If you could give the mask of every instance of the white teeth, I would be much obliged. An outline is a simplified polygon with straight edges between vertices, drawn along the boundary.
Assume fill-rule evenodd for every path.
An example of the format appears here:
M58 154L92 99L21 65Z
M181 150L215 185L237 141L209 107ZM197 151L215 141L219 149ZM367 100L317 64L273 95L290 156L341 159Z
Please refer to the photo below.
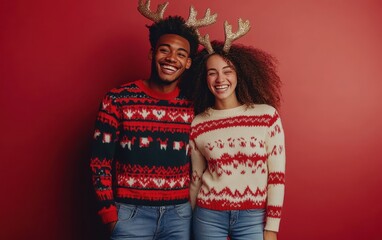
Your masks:
M215 86L215 89L220 90L222 90L228 88L228 85L218 85L220 86Z
M162 65L163 68L168 70L175 71L177 70L175 67L167 65Z

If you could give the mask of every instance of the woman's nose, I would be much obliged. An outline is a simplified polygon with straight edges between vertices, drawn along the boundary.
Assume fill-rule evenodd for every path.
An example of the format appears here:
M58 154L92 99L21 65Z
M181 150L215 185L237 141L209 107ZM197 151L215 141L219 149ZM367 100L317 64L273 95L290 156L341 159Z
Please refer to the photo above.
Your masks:
M217 74L216 82L223 82L224 80L223 75L221 74Z

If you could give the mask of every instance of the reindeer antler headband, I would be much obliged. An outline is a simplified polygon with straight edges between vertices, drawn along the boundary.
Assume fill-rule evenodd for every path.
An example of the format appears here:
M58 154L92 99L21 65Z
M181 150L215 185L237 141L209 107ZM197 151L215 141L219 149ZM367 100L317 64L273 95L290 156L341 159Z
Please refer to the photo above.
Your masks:
M224 52L228 53L229 50L233 42L234 41L243 36L250 30L250 24L249 20L244 21L240 18L239 17L238 22L239 27L237 32L236 33L232 33L232 25L228 24L228 23L226 20L224 24L225 30L225 41L223 49Z
M250 24L249 20L244 21L240 18L239 17L238 22L239 27L237 32L233 33L232 30L232 25L228 24L226 20L224 24L225 36L225 40L223 48L223 52L228 53L231 46L233 42L234 41L243 36L250 30ZM206 34L202 39L199 35L199 41L206 49L209 54L215 53L211 45L208 34Z
M190 11L189 17L185 24L190 27L194 27L197 34L199 42L204 46L209 45L212 50L212 48L210 43L208 34L201 38L198 28L210 25L216 22L217 14L211 15L209 7L206 11L204 18L199 20L196 19L197 12L192 5ZM169 3L170 2L166 2L158 5L156 13L150 10L150 0L139 0L138 11L144 16L152 21L157 22L163 19L163 15Z
M190 27L194 27L196 32L198 36L199 43L203 45L206 49L209 54L214 53L208 34L207 34L202 37L199 32L197 28L210 25L216 22L217 14L210 15L210 9L208 8L203 19L197 20L196 18L197 12L192 5L190 11L189 17L185 24ZM234 41L243 36L250 30L250 24L248 20L244 21L239 17L238 22L239 27L237 32L233 33L232 30L232 26L226 20L224 24L225 36L225 41L223 51L227 53L229 50L233 42ZM138 11L144 16L152 21L157 22L163 19L163 15L169 3L170 2L166 2L158 5L156 13L150 10L150 0L139 0Z

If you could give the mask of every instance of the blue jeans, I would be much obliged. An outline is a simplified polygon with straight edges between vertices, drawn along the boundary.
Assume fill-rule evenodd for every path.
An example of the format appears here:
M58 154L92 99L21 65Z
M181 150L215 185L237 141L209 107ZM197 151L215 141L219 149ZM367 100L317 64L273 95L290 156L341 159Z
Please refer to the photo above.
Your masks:
M263 240L265 209L236 210L228 211L221 211L205 209L205 208L196 207L194 211L193 226L193 233L196 240L226 240L229 234L231 240Z
M118 203L117 202L118 216L118 220L112 233L111 240L161 240L159 239L168 240L189 240L190 238L192 211L190 203L188 202L183 204L168 206L140 206Z

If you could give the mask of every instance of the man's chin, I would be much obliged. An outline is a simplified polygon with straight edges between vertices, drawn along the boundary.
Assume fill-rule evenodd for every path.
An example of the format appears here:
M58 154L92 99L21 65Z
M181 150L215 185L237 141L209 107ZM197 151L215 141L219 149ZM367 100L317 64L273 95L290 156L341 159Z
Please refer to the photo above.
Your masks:
M164 78L160 78L158 79L158 83L165 85L171 85L177 82L178 82L179 78L180 77L173 79Z

